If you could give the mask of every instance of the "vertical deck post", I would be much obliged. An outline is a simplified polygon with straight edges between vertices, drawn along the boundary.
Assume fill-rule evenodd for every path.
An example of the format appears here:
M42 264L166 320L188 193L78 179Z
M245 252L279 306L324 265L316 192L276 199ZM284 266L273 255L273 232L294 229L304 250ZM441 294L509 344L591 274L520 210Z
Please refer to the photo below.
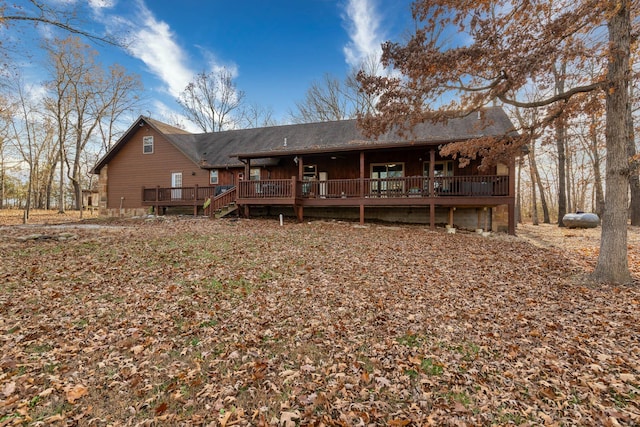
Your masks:
M302 223L304 219L303 214L303 206L300 204L298 204L297 191L297 177L293 176L291 178L291 196L293 200L293 206L299 223ZM300 165L302 162L300 160Z
M484 227L484 231L492 231L490 230L489 229L489 219L491 212L488 207L484 207L484 213L485 211L484 218L485 225Z
M434 203L430 203L429 208L430 224L430 228L431 230L435 230L435 205Z
M195 184L194 191L194 217L197 217L198 205L197 200L198 202L198 186L199 185Z
M511 201L507 204L508 210L508 234L515 235L516 224L515 215L515 208L514 201L516 196L515 187L516 176L515 171L515 157L509 163L509 189L508 194Z
M359 221L362 226L365 221L365 208L363 198L364 200L365 188L365 158L364 151L360 151L359 161L360 165L360 184L359 182L360 190L360 198L361 200L359 208Z
M515 206L513 202L509 202L507 206L508 206L508 234L512 235L516 235L515 228Z
M453 228L454 226L454 212L456 208L454 207L450 207L449 210L449 217L448 222L450 227Z
M429 172L429 195L430 197L434 197L435 193L435 181L434 177L435 173L435 150L431 149L429 155L430 153Z
M160 187L158 186L156 186L155 199L155 205L154 207L155 211L155 215L158 216L159 214L159 199Z

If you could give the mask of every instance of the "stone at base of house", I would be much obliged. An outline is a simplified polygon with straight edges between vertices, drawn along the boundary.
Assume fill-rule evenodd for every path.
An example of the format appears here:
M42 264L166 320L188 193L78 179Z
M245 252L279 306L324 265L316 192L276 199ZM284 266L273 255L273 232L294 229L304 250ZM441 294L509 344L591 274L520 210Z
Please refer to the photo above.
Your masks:
M141 216L145 215L149 213L149 208L121 208L123 209L115 208L110 208L106 209L102 208L100 210L100 215L109 217L113 218L122 217L128 218L136 216Z

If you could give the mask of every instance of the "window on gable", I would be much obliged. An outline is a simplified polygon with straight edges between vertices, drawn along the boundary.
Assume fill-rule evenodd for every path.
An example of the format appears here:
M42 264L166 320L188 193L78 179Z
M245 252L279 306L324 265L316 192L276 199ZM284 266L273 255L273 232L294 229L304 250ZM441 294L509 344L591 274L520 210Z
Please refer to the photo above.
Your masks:
M219 176L218 171L217 169L214 169L210 170L210 184L218 184L219 180Z
M154 151L154 143L153 136L144 136L143 139L143 154L152 154Z

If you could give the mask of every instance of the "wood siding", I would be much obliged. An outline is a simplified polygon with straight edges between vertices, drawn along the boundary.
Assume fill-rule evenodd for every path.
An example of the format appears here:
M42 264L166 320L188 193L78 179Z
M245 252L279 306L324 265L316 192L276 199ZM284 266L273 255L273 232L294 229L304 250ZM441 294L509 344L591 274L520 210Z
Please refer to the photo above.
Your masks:
M423 147L419 149L401 150L369 151L365 151L365 163L364 178L371 177L371 164L392 163L402 163L404 167L404 176L423 176L423 166L430 158L430 147ZM360 179L359 152L354 153L342 153L317 155L299 156L299 162L306 166L315 165L317 173L326 172L328 179ZM294 176L299 178L299 166L295 164L292 157L280 158L279 166L261 167L261 179L289 179ZM478 171L479 161L474 159L466 168L459 168L458 161L452 160L454 176L489 175L496 175L496 167L490 168L486 171ZM440 157L437 153L437 147L433 147L436 152L436 161L451 160Z
M171 187L171 173L176 172L182 172L182 186L209 186L209 171L201 169L187 158L161 135L156 132L150 127L145 125L137 131L108 164L107 207L111 209L121 208L121 199L123 209L142 207L141 193L142 187ZM154 150L152 154L143 154L143 136L150 136L154 136Z

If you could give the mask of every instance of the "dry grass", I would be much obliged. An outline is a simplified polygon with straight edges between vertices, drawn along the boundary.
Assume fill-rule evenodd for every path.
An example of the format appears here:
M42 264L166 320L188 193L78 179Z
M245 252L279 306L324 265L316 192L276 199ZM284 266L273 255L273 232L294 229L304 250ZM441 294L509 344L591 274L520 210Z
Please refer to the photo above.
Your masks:
M55 210L31 210L27 223L32 225L55 224L67 223L80 220L81 215L80 211L70 210L66 211L64 214L60 214ZM16 209L2 209L0 212L0 225L18 225L23 224L24 216L24 211ZM84 218L98 217L97 215L87 211L82 213Z
M521 237L432 232L421 226L369 226L361 228L349 223L320 221L300 224L263 220L220 221L170 218L162 220L73 221L64 226L2 227L0 235L0 425L282 425L638 425L640 421L640 291L637 286L584 286L572 279L595 262L598 231L559 230L556 226L521 227ZM639 248L630 245L630 259L637 260ZM638 230L632 227L630 241L636 242Z

